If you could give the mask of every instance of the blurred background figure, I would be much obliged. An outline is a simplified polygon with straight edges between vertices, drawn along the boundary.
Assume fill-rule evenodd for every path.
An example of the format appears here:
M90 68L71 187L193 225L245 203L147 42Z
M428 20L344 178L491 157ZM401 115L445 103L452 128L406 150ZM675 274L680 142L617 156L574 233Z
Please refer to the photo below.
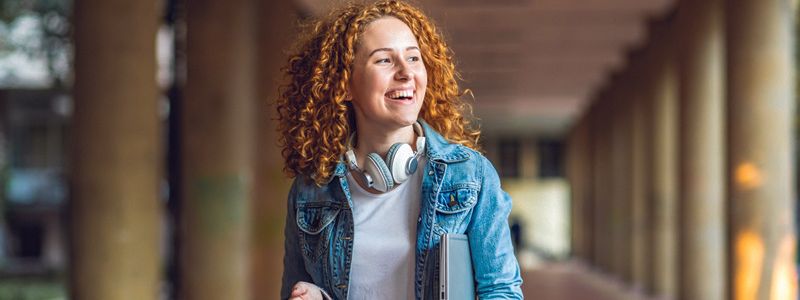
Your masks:
M518 256L523 269L523 290L530 299L797 299L796 176L796 0L606 0L589 2L570 0L420 0L418 4L438 23L453 50L470 102L483 132L482 144L512 199ZM0 10L0 299L274 299L278 296L288 181L283 174L274 121L274 105L287 52L302 21L327 13L334 4L320 0L254 1L2 0Z

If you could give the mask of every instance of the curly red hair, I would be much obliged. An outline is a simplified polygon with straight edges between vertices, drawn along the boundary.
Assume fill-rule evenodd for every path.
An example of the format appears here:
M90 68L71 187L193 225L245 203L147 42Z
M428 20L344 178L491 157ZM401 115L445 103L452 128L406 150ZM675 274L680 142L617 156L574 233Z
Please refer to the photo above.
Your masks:
M470 125L471 107L459 98L465 93L459 90L457 80L459 76L455 69L452 52L431 20L417 8L405 2L393 0L386 0L373 3L351 3L333 12L326 18L313 22L289 59L284 70L290 81L281 88L281 93L277 102L279 141L286 164L284 170L289 177L306 176L319 185L326 183L346 150L346 140L355 129L352 107L345 101L347 85L351 78L353 62L358 41L366 26L375 20L388 15L402 21L411 29L418 41L428 75L427 91L419 116L449 141L479 150L478 141L481 132Z

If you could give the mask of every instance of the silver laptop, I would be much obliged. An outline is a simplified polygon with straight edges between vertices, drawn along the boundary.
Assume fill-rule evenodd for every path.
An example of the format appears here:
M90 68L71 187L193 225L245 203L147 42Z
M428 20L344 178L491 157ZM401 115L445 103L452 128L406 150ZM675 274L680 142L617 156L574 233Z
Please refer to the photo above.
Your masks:
M467 236L463 234L455 234L447 233L442 235L439 253L440 264L439 289L439 299L446 300L454 300L475 299L475 288L472 264L469 245Z

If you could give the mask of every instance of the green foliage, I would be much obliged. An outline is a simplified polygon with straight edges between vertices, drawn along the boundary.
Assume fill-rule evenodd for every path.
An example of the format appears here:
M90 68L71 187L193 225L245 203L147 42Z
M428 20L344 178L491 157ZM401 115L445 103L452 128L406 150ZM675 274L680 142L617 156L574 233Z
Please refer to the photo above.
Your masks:
M61 86L70 69L70 24L71 0L1 0L0 5L0 59L12 53L23 53L29 57L37 57L45 59L50 75L55 79L54 86ZM13 38L11 31L24 18L36 20L37 27L30 38Z
M67 299L65 286L62 282L51 280L21 279L0 279L0 299L17 300L46 300Z
M12 22L21 15L30 14L42 15L50 13L55 13L65 17L69 15L71 1L65 0L4 0L0 2L0 21L7 24Z

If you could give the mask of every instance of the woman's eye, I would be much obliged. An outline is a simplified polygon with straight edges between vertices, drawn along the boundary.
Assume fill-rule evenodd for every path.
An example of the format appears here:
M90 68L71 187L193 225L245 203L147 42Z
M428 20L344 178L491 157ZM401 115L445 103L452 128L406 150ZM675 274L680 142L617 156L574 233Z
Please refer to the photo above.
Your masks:
M377 63L389 63L391 62L390 59L386 58L382 59L380 59L375 62Z
M412 62L416 62L420 61L420 57L416 56L412 56L408 58L408 61Z

